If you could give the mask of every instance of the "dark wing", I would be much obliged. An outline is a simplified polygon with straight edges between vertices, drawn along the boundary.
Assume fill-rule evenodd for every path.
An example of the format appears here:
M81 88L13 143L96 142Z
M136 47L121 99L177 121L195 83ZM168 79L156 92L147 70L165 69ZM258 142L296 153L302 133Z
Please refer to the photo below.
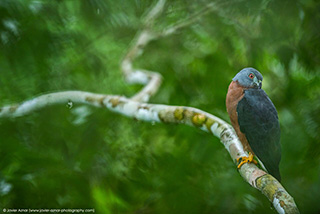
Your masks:
M252 150L259 159L261 160L268 172L280 181L281 179L279 169L279 165L281 157L280 132L280 129L277 112L272 102L267 95L262 89L249 89L245 91L244 97L239 101L237 108L238 118L240 129L245 135Z

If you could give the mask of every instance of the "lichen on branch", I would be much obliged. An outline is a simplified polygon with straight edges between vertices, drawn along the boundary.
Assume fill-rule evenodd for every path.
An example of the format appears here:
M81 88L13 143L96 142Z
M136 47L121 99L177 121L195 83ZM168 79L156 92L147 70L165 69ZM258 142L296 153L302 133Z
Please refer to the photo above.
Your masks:
M201 16L214 8L214 4L207 5L202 11L204 13L197 13L189 19L166 29L162 33L158 33L152 30L155 19L160 15L164 8L165 4L165 0L159 0L146 16L142 30L137 35L125 56L122 60L120 67L128 83L145 85L142 89L131 98L127 98L122 96L102 94L98 94L80 91L67 91L45 94L23 102L19 104L5 106L0 109L0 118L15 117L26 115L38 110L52 105L74 103L85 104L97 107L107 108L112 111L141 121L174 124L185 124L209 133L219 138L235 163L237 158L249 155L244 150L234 130L228 123L217 117L209 113L196 108L184 106L175 106L147 103L150 97L156 94L161 85L162 77L159 73L143 69L137 69L133 68L133 61L140 56L146 46L150 41L167 36L180 29L189 25ZM293 199L279 182L273 177L257 167L256 165L246 163L239 170L240 175L253 187L261 191L273 204L278 213L300 213Z

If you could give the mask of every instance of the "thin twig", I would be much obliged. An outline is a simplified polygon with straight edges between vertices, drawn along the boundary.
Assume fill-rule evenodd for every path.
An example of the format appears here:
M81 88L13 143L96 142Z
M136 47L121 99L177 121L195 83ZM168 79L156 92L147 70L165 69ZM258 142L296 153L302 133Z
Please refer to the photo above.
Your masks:
M211 12L215 9L216 3L212 2L204 6L203 8L191 15L186 19L177 23L176 23L172 26L165 29L157 36L162 37L168 36L174 33L182 28L184 28L191 25L192 24L197 21L203 16Z
M51 105L76 103L92 105L98 107L104 107L110 110L136 119L150 122L173 123L184 124L189 125L210 133L219 138L229 153L233 161L240 157L247 156L234 130L229 124L217 117L201 110L194 108L182 106L175 106L161 105L142 103L142 101L147 102L152 95L156 93L161 83L161 75L157 73L146 70L133 69L132 63L134 59L140 56L145 46L154 39L159 38L160 34L156 34L150 30L155 20L164 8L165 0L159 0L146 16L145 21L145 27L141 32L137 34L135 41L124 58L121 63L121 68L128 82L142 84L146 86L131 99L113 95L96 94L88 92L76 91L69 91L53 93L39 96L27 101L15 105L11 105L0 108L0 118L22 116ZM272 202L278 213L300 213L293 199L278 181L270 175L256 167L254 164L247 164L242 165L239 171L241 175L250 185L259 190ZM195 21L202 15L212 10L213 5L209 4L203 9L191 16L187 19L173 26L168 28L162 32L163 36L168 36L181 28L189 25Z
M186 27L190 25L196 21L202 16L208 13L213 10L215 4L211 2L198 11L191 15L186 19L177 23L171 27L164 30L160 33L153 30L154 23L156 18L160 15L164 8L165 4L165 0L159 0L154 6L148 13L143 21L144 25L142 29L135 37L131 46L125 56L121 62L121 69L128 83L135 84L141 84L146 85L131 98L136 101L148 102L150 97L156 93L160 87L162 80L162 76L158 72L142 69L133 69L133 61L142 54L145 47L153 40L163 37L168 36L180 29Z

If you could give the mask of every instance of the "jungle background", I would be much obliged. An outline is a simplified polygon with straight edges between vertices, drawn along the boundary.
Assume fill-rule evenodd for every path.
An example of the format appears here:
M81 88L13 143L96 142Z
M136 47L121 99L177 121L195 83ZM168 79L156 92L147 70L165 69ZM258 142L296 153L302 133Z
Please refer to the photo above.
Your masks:
M46 108L22 117L0 120L0 211L4 208L94 208L97 213L274 213L267 198L246 183L239 174L229 155L217 138L206 133L184 125L151 124L127 118L104 109L75 104L70 108L65 104ZM282 159L280 167L283 185L294 198L301 213L320 213L320 207L320 110L320 2L311 0L259 0L245 1L217 1L217 9L201 17L198 21L170 36L157 39L147 46L143 55L134 62L136 67L159 71L164 79L159 91L149 103L192 106L211 113L229 122L225 107L225 98L228 86L234 75L244 67L256 67L264 76L263 87L277 108L281 126ZM119 64L136 34L142 27L142 19L156 1L138 0L68 0L45 1L37 0L0 0L0 106L17 103L45 93L67 90L80 90L100 93L132 96L143 86L129 85L124 81ZM156 21L156 27L160 30L187 18L208 4L207 0L189 1L175 0L167 2L165 11Z

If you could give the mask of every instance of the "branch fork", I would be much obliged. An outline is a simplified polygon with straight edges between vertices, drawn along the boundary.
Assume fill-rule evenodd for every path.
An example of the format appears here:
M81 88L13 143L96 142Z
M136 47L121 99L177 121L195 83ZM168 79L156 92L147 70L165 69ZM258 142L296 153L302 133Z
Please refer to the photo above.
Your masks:
M134 42L121 62L120 66L127 82L131 84L141 84L145 86L131 98L114 95L98 94L80 91L67 91L47 94L39 96L19 104L6 106L0 108L0 118L13 117L19 117L48 106L57 104L76 103L85 104L108 109L128 117L149 122L168 123L185 124L205 131L219 138L235 163L238 157L248 156L248 154L243 148L234 130L228 123L213 115L196 108L184 106L173 106L147 103L152 95L157 93L162 81L162 76L156 72L143 69L135 69L133 66L133 61L142 54L145 47L149 42L158 38L170 35L179 29L187 26L199 19L199 17L213 10L215 4L210 4L183 22L166 29L159 34L152 31L154 22L164 9L165 0L159 0L146 16L144 22L144 28L138 33ZM247 162L239 170L240 175L253 187L257 189L267 197L273 204L278 213L300 213L293 199L280 183L270 175L253 164Z

